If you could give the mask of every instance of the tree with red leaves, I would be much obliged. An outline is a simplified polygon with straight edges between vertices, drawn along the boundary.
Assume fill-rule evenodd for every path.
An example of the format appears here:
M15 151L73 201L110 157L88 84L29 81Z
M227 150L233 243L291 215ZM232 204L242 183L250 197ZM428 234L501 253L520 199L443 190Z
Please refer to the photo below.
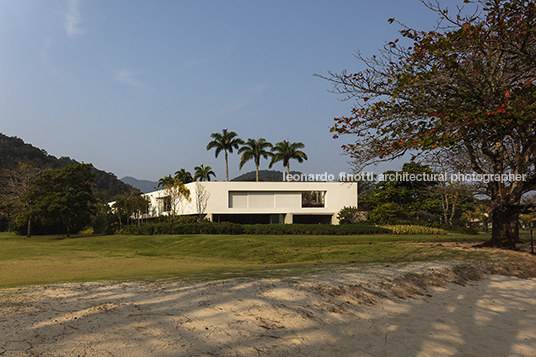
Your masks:
M467 1L453 16L437 3L422 2L441 19L434 31L418 31L407 27L392 19L388 20L402 25L401 35L411 46L402 46L398 40L387 43L379 55L367 58L358 53L356 57L364 67L362 71L350 72L345 70L339 73L329 72L329 76L318 76L330 81L334 86L334 92L357 101L349 116L337 118L331 130L335 137L346 134L356 137L355 141L342 146L343 150L352 157L358 171L370 164L402 157L406 152L421 154L439 149L464 152L468 157L471 173L484 179L485 192L491 199L492 236L486 246L514 248L518 238L518 215L536 210L536 206L520 204L524 194L536 188L535 164L536 160L536 5L534 1L512 0ZM470 6L474 6L474 12L467 13Z

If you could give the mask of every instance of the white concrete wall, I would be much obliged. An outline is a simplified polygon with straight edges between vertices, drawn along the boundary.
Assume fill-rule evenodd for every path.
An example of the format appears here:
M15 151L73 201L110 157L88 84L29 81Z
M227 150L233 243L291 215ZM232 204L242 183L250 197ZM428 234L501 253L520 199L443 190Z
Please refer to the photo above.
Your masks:
M177 204L177 215L189 215L198 213L196 206L196 191L200 185L206 190L208 197L205 213L210 214L282 214L303 215L311 214L322 215L333 215L332 223L337 224L336 215L345 206L357 206L357 184L342 182L236 182L195 182L185 185L190 191L190 201L182 199ZM304 191L325 191L324 207L301 207L301 200L294 200L292 205L287 204L283 207L277 204L271 207L229 207L229 192L255 192L299 194ZM167 196L166 189L144 194L151 199L151 206L150 217L169 214L160 211L157 198Z

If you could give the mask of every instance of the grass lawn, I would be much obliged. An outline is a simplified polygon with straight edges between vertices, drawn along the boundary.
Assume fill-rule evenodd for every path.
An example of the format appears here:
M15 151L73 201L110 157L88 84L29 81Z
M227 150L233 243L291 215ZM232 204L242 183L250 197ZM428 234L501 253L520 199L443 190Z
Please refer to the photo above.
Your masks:
M28 238L7 233L0 233L0 287L44 283L103 280L164 279L170 278L186 280L223 278L230 276L262 276L274 274L281 270L307 271L313 267L345 264L354 266L365 263L375 263L388 264L412 261L468 259L487 259L489 252L448 248L434 243L451 241L481 241L484 237L465 235L383 235L327 236L283 235L279 236L241 235L204 235L98 236L71 238L52 236L37 236Z

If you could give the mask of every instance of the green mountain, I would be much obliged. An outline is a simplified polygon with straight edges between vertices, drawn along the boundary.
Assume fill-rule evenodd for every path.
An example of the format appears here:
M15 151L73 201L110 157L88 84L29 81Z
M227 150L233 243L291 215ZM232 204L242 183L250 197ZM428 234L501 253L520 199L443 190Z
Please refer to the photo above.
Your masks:
M50 155L45 151L25 142L21 139L17 137L10 137L0 133L0 169L6 169L13 168L22 163L45 169L58 169L78 162L68 157L60 157L59 159L54 156ZM112 173L107 172L94 168L95 178L95 185L94 190L95 196L105 202L111 201L115 196L129 193L133 187L121 181Z

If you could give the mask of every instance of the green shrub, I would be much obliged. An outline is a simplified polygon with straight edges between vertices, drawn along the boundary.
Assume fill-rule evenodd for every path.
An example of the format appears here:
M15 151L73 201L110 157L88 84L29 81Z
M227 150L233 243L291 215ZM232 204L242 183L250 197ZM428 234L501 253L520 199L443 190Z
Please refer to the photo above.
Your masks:
M433 235L442 234L446 234L447 232L441 228L437 228L417 225L381 225L380 227L386 228L391 230L393 234L426 234Z
M149 224L143 224L142 226L141 224L140 230L142 235L153 235L154 233L154 226Z
M352 224L367 220L369 215L365 212L360 210L356 207L345 206L339 212L337 218L339 220L339 224Z
M451 228L451 232L462 233L460 234L477 235L480 231L481 230L477 227L456 226L452 226Z
M85 227L81 230L78 233L78 234L83 235L91 235L95 232L94 231L93 227L89 226L88 226L86 227Z
M344 235L367 234L390 233L389 229L374 226L370 224L357 224L335 225L300 224L257 224L255 225L244 225L243 227L245 234L256 234L271 235L286 234L299 235L303 234L312 235Z
M179 223L171 224L167 222L160 222L156 223L125 226L119 233L129 235L141 235L164 234L242 234L244 231L241 225L227 222L217 223L208 222L194 223Z

